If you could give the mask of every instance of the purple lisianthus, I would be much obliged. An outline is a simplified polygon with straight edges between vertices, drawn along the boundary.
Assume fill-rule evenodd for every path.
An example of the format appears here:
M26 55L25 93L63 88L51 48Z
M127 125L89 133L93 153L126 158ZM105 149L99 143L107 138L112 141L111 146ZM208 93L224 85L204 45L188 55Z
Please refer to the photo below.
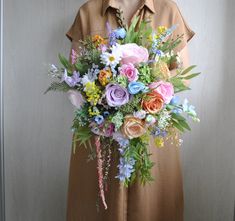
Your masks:
M108 105L112 107L116 107L121 106L127 103L128 103L129 99L130 99L130 95L127 90L127 89L117 84L109 84L106 86L106 90L105 94Z
M81 81L81 79L79 75L79 72L74 71L72 76L68 76L67 69L66 70L65 68L64 73L61 79L61 82L65 81L70 87L75 87L77 83Z

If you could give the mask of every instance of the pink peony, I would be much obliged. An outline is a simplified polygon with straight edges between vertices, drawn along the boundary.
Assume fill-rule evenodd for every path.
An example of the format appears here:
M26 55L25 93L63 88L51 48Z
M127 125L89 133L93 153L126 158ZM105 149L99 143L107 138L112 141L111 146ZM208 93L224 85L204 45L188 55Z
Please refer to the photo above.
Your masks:
M149 88L158 93L162 95L163 98L165 103L168 104L169 104L174 95L174 89L172 84L168 82L160 81L156 82L154 82L149 85Z
M124 64L132 63L133 64L138 64L142 62L147 62L148 60L149 54L147 49L134 43L127 43L129 44L120 45L119 48L121 52L122 56L121 56L122 58L121 63Z
M134 81L136 81L138 78L138 71L132 63L127 63L129 64L123 64L120 68L119 70L121 75L125 76L127 77L129 82Z
M79 91L74 90L70 90L66 93L68 93L68 97L72 104L77 108L81 108L82 106L85 102L84 98L83 97Z

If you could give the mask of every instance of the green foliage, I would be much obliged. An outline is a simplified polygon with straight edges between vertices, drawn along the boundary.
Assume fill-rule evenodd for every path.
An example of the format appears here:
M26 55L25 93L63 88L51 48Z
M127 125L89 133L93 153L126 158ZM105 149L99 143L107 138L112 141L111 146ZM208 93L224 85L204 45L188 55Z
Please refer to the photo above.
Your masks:
M52 82L51 84L44 93L45 94L49 92L50 91L55 91L66 92L71 88L64 82L59 83L61 82Z
M111 120L112 124L113 122L115 126L116 131L117 130L122 126L124 117L122 113L119 111L115 114L114 115Z
M138 110L139 108L140 110L140 104L142 99L142 95L140 94L135 95L132 99L133 100L128 101L130 102L124 105L119 108L119 111L123 113L123 115L130 114L128 113L133 113L133 112Z
M75 67L78 72L83 75L84 74L86 73L89 67L89 65L87 63L83 62L82 63L79 59L75 64Z
M135 16L129 28L127 28L126 36L124 40L125 45L127 43L137 43L138 41L139 34L134 30L136 29L139 18L138 15L136 18Z
M150 153L148 153L148 143L143 142L140 138L135 138L130 141L130 145L129 148L127 148L125 152L124 157L128 159L128 158L132 157L136 160L135 167L135 171L133 172L131 177L130 180L126 180L125 184L128 185L129 181L131 183L133 183L138 176L140 178L140 182L144 185L147 182L152 181L154 180L151 174L151 169L154 165L154 161L153 163L150 159Z
M185 75L195 68L196 66L197 65L194 65L190 66L181 72L180 75Z
M177 78L171 78L170 81L173 85L174 87L174 92L177 93L182 92L180 91L190 90L190 88L186 86L185 85L183 81L181 80L183 79Z
M175 92L176 93L187 90L190 90L190 88L186 86L185 87L184 80L188 80L193 78L199 75L201 73L190 73L190 71L191 71L197 66L193 65L183 70L179 71L178 71L177 75L171 78L170 81L173 84Z
M182 40L180 39L184 36L182 35L180 36L179 36L175 39L167 39L163 44L159 45L159 50L163 51L165 53L170 52L174 49L180 44Z
M82 105L84 106L80 109L77 109L75 112L75 117L73 121L73 126L71 127L75 129L77 128L86 126L88 123L88 106L86 105Z
M71 70L72 69L72 65L71 64L68 60L69 59L66 59L63 55L59 54L58 56L61 63L64 67L66 69Z
M135 16L137 17L134 17L132 22L129 28L127 26L126 28L126 32L127 30L126 36L123 42L124 43L135 43L139 45L145 46L149 45L148 39L152 32L153 31L150 25L148 25L149 23L150 22L146 20L142 21L138 26L139 16Z
M124 87L127 87L128 83L128 78L127 77L122 75L118 75L118 76L114 78L112 82L114 83L118 82L117 83Z
M172 122L173 126L180 130L181 132L185 132L185 129L190 131L191 129L186 120L183 116L173 113L171 113L172 118Z
M139 81L143 82L144 84L148 84L154 81L154 78L152 74L151 69L147 64L144 64L140 66L139 69Z
M76 147L76 145L78 141L80 145L84 145L87 150L87 143L86 145L87 141L89 143L92 136L91 132L89 127L77 127L75 131L74 130L73 146L73 151L75 154Z

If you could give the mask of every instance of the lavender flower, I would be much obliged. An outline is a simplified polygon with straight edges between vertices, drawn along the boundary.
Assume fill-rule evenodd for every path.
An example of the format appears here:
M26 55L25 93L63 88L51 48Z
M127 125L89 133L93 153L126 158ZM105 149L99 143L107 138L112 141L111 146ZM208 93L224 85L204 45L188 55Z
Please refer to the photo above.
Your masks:
M65 81L70 87L75 87L77 83L79 83L81 80L79 73L79 72L74 71L72 76L68 76L67 69L66 70L65 68L64 73L61 79L61 82Z

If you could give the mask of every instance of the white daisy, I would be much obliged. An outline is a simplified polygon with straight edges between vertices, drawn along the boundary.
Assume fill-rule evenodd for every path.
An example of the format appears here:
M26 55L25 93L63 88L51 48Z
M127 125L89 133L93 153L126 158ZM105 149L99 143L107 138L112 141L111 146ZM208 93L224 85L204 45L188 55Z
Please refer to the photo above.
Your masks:
M116 67L116 65L120 62L121 58L121 51L119 49L119 45L118 44L114 45L111 49L112 51L111 53L107 52L102 53L101 56L101 62L107 66Z

